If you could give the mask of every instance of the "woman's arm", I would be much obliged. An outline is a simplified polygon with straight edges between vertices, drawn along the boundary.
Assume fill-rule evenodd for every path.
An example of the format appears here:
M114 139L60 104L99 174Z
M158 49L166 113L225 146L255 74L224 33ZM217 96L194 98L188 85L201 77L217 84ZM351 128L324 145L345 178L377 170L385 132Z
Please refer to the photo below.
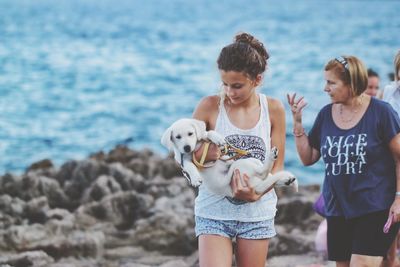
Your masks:
M394 161L395 161L396 177L396 192L400 192L400 134L397 134L391 141L389 144L389 147L393 155ZM394 215L395 222L400 222L400 196L396 195L394 201L390 209L390 213L393 213Z
M215 126L216 117L218 113L218 109L219 97L215 96L209 96L202 99L197 106L194 111L192 116L196 119L204 121L206 125L207 130L214 130ZM220 151L217 145L210 145L205 161L205 162L214 161L218 159L220 155ZM202 145L198 150L194 152L196 159L200 159L203 153L204 145Z
M296 94L291 95L287 95L288 102L291 108L293 119L293 132L295 140L296 146L297 151L302 162L306 166L311 165L318 161L320 157L320 152L312 147L311 147L308 136L305 133L305 131L302 125L302 112L303 108L307 105L303 97L296 99Z
M206 125L207 130L213 130L215 126L215 121L212 121L212 118L216 117L215 110L219 107L215 105L218 105L218 101L217 96L207 96L201 100L195 109L192 116L196 119L204 121Z
M284 107L282 102L276 99L268 98L268 103L271 125L271 148L275 146L278 150L278 156L274 163L274 165L271 172L274 173L278 171L283 170L284 166L285 145L286 139L286 120Z

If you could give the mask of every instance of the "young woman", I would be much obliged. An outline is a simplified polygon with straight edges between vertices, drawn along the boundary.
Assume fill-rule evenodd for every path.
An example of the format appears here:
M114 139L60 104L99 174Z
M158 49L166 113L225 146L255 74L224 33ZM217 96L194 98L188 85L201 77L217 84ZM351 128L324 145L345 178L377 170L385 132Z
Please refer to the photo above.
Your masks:
M296 94L287 97L292 112L295 140L298 153L304 165L312 165L322 157L325 164L325 177L323 185L323 194L328 226L328 258L336 262L336 266L340 267L357 266L379 266L397 233L400 219L400 120L396 113L390 105L380 100L364 94L368 81L366 69L360 60L352 56L347 56L330 60L325 67L325 75L326 85L324 89L329 96L332 103L327 105L320 111L308 136L305 133L302 123L302 110L307 105L302 97L296 99ZM384 233L383 228L389 216L393 221L389 233Z
M263 74L267 67L268 54L262 43L249 34L243 33L236 36L234 42L222 49L217 61L222 83L221 95L208 96L201 100L194 112L193 117L204 121L209 129L215 130L224 136L227 142L236 147L250 152L250 156L265 161L272 146L279 148L279 155L274 165L272 173L283 169L285 141L285 116L283 104L277 100L258 93L256 89L262 83ZM200 266L232 266L233 252L232 239L236 239L235 253L237 266L265 266L268 251L269 239L275 236L274 219L276 210L277 198L274 190L270 190L261 195L256 194L254 188L249 187L247 175L236 172L231 184L234 194L232 199L213 194L207 190L204 186L200 186L198 195L195 202L196 234L199 239L199 256ZM218 153L214 146L209 153L208 158L213 159Z

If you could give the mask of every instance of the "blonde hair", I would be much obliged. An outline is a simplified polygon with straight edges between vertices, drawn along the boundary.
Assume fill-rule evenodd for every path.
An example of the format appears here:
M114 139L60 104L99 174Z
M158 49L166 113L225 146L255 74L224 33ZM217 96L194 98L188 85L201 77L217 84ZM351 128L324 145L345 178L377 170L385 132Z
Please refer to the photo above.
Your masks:
M396 55L394 59L394 63L395 71L394 75L395 81L399 81L400 79L399 75L400 67L400 50L399 50Z
M364 64L357 57L353 56L341 56L343 57L336 58L329 61L325 66L325 71L333 71L339 78L339 79L343 81L345 85L349 85L350 87L352 96L358 96L362 94L366 90L368 83L368 75L367 70Z

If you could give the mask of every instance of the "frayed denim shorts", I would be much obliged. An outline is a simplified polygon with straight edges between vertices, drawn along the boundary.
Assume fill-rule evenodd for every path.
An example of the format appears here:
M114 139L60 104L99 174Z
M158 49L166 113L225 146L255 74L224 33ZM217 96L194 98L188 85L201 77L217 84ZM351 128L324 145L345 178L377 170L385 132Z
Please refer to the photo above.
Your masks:
M234 220L217 220L211 219L195 216L195 230L196 236L211 234L212 235L218 235L230 238L257 239L266 239L274 237L276 233L274 225L274 219L267 220L254 222L242 222Z

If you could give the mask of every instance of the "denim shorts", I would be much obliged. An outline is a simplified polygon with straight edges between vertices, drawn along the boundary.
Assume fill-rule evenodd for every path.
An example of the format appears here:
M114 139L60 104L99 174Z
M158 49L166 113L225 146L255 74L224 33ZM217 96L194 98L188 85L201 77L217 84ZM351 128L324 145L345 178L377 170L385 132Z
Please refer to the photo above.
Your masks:
M274 219L267 220L254 222L243 222L232 220L217 220L211 219L195 216L195 232L197 237L201 235L210 234L214 235L218 235L230 238L234 238L234 237L246 239L265 239L274 237L276 234L274 224Z

